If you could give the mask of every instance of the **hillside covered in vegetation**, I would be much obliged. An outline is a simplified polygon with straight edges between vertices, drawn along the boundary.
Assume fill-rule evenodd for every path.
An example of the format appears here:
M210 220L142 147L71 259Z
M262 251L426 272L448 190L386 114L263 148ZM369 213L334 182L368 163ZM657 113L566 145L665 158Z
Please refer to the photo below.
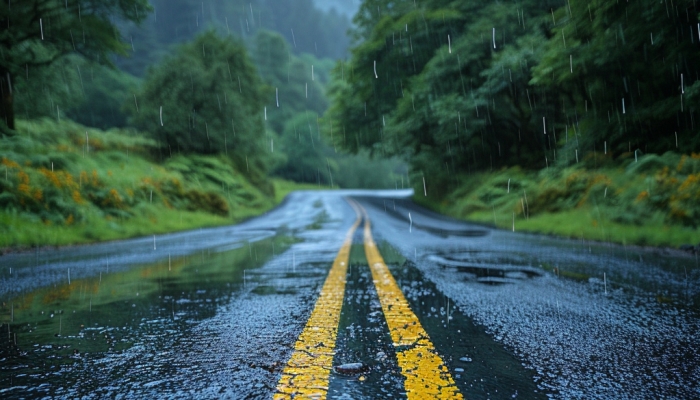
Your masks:
M277 0L213 3L185 0L72 1L59 8L50 0L0 7L0 20L11 29L0 34L0 81L2 88L0 155L4 174L0 187L1 247L66 244L128 237L234 222L265 211L280 200L280 193L295 187L396 187L406 169L398 159L371 160L366 152L345 155L322 132L330 121L324 118L329 103L326 93L334 63L347 53L349 19L333 10L321 11L309 0L289 4ZM32 22L41 19L40 30ZM339 127L335 135L346 135ZM299 184L282 183L282 178Z
M333 142L351 151L369 151L384 157L400 157L410 165L410 179L418 200L456 216L485 221L512 229L514 219L517 228L607 240L660 244L697 243L700 223L697 155L700 151L699 119L700 101L700 16L696 0L665 2L623 2L538 0L515 3L497 2L430 0L421 3L365 0L354 20L350 61L335 64L328 115L333 124L352 132L351 140Z
M266 187L255 186L230 160L220 155L175 156L159 161L156 141L134 130L116 130L102 131L69 122L58 123L49 119L18 123L18 134L2 141L0 147L2 151L0 189L0 247L43 245L62 245L137 236L231 223L267 210L274 205L272 184Z

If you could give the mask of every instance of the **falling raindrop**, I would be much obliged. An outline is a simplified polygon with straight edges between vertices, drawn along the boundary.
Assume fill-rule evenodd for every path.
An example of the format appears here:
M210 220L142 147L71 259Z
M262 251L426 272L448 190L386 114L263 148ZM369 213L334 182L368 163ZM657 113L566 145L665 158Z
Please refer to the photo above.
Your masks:
M545 117L543 117L543 131L546 136L546 130Z
M607 283L606 274L604 271L604 289L606 296L607 294Z

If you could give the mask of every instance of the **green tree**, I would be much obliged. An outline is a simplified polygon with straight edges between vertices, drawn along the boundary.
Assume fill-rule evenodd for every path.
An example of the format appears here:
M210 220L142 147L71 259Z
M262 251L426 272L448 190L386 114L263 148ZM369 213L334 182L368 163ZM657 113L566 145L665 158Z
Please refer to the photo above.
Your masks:
M305 112L296 115L286 122L280 139L281 143L280 147L287 157L287 162L276 169L275 174L284 178L299 182L320 183L326 185L330 182L329 168L333 173L337 167L335 160L330 161L334 155L333 149L328 146L325 137L319 135L317 128L317 117L315 113Z
M115 127L126 127L128 123L129 113L122 107L125 102L134 103L134 96L140 84L140 80L129 74L118 69L109 68L84 62L81 68L83 76L78 78L85 81L81 86L84 100L79 104L67 110L67 114L71 119L84 125L95 127L106 130Z
M678 140L686 151L700 149L700 138L697 134L698 103L691 85L698 85L697 67L700 63L700 31L697 2L693 0L616 2L570 0L567 4L553 12L550 18L551 33L542 59L533 70L533 84L558 90L566 111L560 117L570 130L577 132L579 151L608 150L617 155L639 149L643 151L660 153L675 149Z
M265 99L270 96L270 88L264 86L242 43L231 38L224 38L209 30L199 35L191 42L179 46L173 54L148 72L140 92L136 94L136 101L127 103L137 126L153 134L162 144L166 153L181 152L210 154L217 153L227 154L242 171L251 171L252 175L261 178L272 166L270 153L274 152L274 137L266 134L263 119Z
M27 0L16 2L5 2L0 7L0 26L4 27L0 33L0 85L2 100L0 107L0 118L9 129L14 129L14 110L12 85L15 77L29 74L29 69L47 66L69 53L78 53L89 59L111 65L109 55L113 53L126 54L127 44L120 35L113 21L117 19L141 21L151 9L147 0L73 0L64 2L52 0Z
M316 59L312 57L306 62L291 53L289 46L283 37L277 33L265 30L259 30L251 44L251 53L262 79L272 90L271 95L267 97L265 102L268 123L276 133L282 134L286 122L298 114L307 111L312 111L319 115L323 113L327 107L327 101L319 77L318 63L312 77L312 69Z
M432 185L446 189L451 180L466 172L505 165L519 164L530 167L543 167L555 157L557 141L554 136L562 127L554 124L561 109L559 98L554 88L533 85L531 68L539 62L550 30L546 20L552 8L556 8L562 3L554 0L529 0L517 5L471 1L430 0L419 5L382 0L366 0L355 19L354 37L358 44L353 48L350 63L336 65L330 91L332 100L330 113L335 125L343 126L355 136L343 146L354 152L364 148L383 156L398 156L408 161L417 177L428 176ZM549 121L544 132L543 121Z
M65 57L60 61L40 68L33 68L28 75L20 76L13 81L13 110L17 117L28 119L46 116L50 116L58 119L66 117L66 112L75 107L79 107L85 101L84 90L80 77L81 73L86 73L84 57L72 54Z

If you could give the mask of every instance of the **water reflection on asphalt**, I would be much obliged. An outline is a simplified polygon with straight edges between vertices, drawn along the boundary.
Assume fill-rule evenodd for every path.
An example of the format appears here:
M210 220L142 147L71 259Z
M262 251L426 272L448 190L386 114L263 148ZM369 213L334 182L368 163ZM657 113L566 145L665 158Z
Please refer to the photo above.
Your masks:
M564 398L633 398L645 397L698 398L700 383L700 337L696 334L700 326L700 269L696 258L675 251L602 244L493 230L482 227L488 235L468 237L438 233L437 228L444 227L445 231L458 230L459 223L420 211L413 203L397 200L388 207L383 199L361 198L375 224L385 226L377 234L414 262L427 279L435 284L438 291L453 300L462 312L484 327L493 338L518 356L527 367L535 370L534 379L540 389ZM414 224L433 225L433 229L409 231L409 211ZM466 225L461 229L476 230L480 227Z
M354 214L342 197L348 192L295 193L292 200L270 214L236 226L156 237L157 250L153 250L153 238L0 257L0 395L4 398L35 397L83 397L266 398L272 394L294 344L305 323ZM359 196L369 192L353 193L369 213L379 249L403 293L445 361L461 392L468 398L634 398L645 397L692 398L700 396L699 312L700 272L696 258L668 251L589 243L501 231L451 220L420 209L406 200ZM352 251L334 365L361 362L369 368L354 375L331 374L329 398L404 398L403 383L358 233Z

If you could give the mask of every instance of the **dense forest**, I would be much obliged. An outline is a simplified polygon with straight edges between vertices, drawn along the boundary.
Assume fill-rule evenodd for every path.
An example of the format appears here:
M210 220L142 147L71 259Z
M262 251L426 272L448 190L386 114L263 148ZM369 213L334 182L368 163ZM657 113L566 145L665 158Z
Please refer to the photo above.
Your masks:
M348 19L334 10L323 12L316 8L311 0L289 2L278 0L207 2L190 0L162 1L103 1L92 9L80 1L59 2L45 0L4 6L3 24L13 28L3 34L6 57L2 63L3 92L7 95L2 110L6 126L13 127L14 118L29 120L41 117L69 118L84 125L103 129L135 127L154 135L161 142L163 151L191 151L197 153L231 153L234 158L247 159L264 175L273 169L283 176L311 182L329 183L333 171L344 162L319 133L320 119L328 105L325 92L334 60L346 57L348 46ZM291 163L285 170L285 143L295 159L304 153L308 169ZM162 106L169 124L157 130ZM273 149L277 137L279 154L266 154L262 147ZM302 136L297 128L303 119L306 136ZM190 80L191 92L185 92L185 78ZM296 130L297 144L290 141ZM200 136L208 137L206 143L200 142Z
M397 187L406 169L398 159L370 160L367 152L345 154L321 133L328 121L324 118L329 102L326 94L335 60L347 57L349 18L333 9L321 12L311 0L290 2L279 0L238 1L150 0L37 0L0 5L0 25L9 27L0 33L0 80L2 92L0 149L5 178L0 181L1 220L9 235L28 221L47 225L98 224L96 218L124 225L148 215L152 220L173 218L155 207L236 219L269 208L274 197L273 177L325 187ZM212 223L211 218L191 215L189 226ZM85 235L93 239L111 237L93 232ZM21 241L32 242L31 232ZM149 232L138 230L129 234L144 234Z
M616 157L626 153L663 153L670 150L689 152L700 150L698 128L700 41L697 1L558 1L493 2L429 0L417 3L398 1L366 0L355 18L354 40L360 44L353 48L350 61L336 66L331 114L336 124L352 132L355 138L342 144L349 149L367 148L383 154L409 156L415 170L429 177L435 187L446 187L453 174L508 165L541 168L554 163L573 163L595 152Z
M638 225L650 216L659 223L696 227L700 218L698 107L700 100L700 18L696 0L624 2L537 0L516 3L432 0L419 2L363 0L351 23L345 12L318 8L312 0L201 1L189 0L34 0L0 6L0 24L9 28L0 33L3 149L6 174L0 197L3 206L16 212L37 212L20 188L26 180L18 170L12 180L8 171L23 162L42 180L40 170L71 165L60 154L36 158L22 140L42 141L39 132L71 126L70 142L87 152L90 148L86 129L119 130L148 141L138 144L146 156L164 165L176 158L221 157L232 171L239 171L263 193L271 194L270 176L327 186L379 188L411 186L426 199L456 208L441 210L486 221L489 212L495 225L510 225L499 220L522 218L589 205L595 209L594 227L606 212L616 223ZM226 184L214 179L211 183L226 191ZM47 129L47 117L59 125Z
M337 63L330 90L332 99L329 113L334 125L352 133L349 138L335 138L335 144L351 151L365 150L385 157L398 156L410 163L412 187L442 202L463 203L454 213L467 217L474 210L487 212L492 223L500 207L507 216L507 227L511 226L511 211L524 219L538 210L556 212L582 204L595 192L601 202L618 208L610 213L620 223L639 223L661 209L664 223L700 224L698 176L700 81L700 10L697 0L623 1L539 0L521 2L428 0L423 2L364 0L355 18L351 34L354 45L349 60ZM630 174L617 185L600 168L627 169ZM493 171L512 170L491 182ZM621 186L641 177L635 188ZM478 196L480 180L490 180ZM536 206L528 209L527 198ZM475 174L487 174L474 181ZM499 202L507 194L513 198Z

